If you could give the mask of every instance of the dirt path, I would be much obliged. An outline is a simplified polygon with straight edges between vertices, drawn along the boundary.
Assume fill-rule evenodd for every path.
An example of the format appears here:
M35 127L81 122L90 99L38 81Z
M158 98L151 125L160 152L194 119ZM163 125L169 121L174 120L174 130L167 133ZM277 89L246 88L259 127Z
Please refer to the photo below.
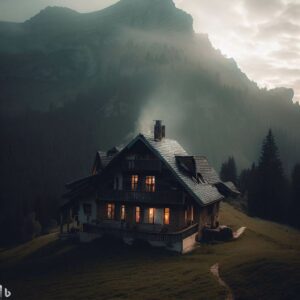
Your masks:
M242 227L240 228L236 231L233 233L233 238L236 239L240 237L244 232L246 228L247 227Z
M219 274L219 264L217 263L212 266L211 266L210 270L212 274L216 277L220 285L226 288L227 292L227 296L226 296L225 300L234 300L234 296L232 291L230 287L223 281Z

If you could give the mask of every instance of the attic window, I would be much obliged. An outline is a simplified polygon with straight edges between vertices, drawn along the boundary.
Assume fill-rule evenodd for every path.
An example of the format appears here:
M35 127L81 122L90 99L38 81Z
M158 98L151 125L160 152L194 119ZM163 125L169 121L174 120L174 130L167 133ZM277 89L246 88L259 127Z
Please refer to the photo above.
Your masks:
M128 168L129 170L133 170L135 166L135 161L131 159L129 160L128 161Z
M155 176L146 176L146 191L149 192L155 192Z
M200 173L197 173L197 178L199 183L206 183L206 182L203 177Z

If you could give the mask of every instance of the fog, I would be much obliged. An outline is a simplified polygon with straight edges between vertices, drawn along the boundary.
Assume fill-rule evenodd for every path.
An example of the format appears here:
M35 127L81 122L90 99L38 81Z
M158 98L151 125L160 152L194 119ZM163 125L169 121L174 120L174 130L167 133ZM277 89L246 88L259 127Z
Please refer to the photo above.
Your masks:
M67 9L49 8L24 24L12 24L0 23L0 114L2 123L1 132L1 157L6 157L0 169L2 203L8 204L3 211L8 220L17 219L19 207L24 207L22 212L26 217L37 203L41 210L39 215L46 213L45 226L50 222L49 218L56 215L65 183L91 174L91 167L97 150L106 150L115 145L128 143L136 133L151 132L154 119L162 119L166 127L166 136L177 140L190 154L205 155L217 171L228 156L234 156L240 171L258 160L262 141L269 129L273 129L284 167L287 173L300 161L300 106L292 103L293 91L285 88L268 91L260 88L243 73L234 60L224 57L221 52L213 47L207 35L193 32L191 17L178 9L170 2L159 0L125 0L104 13L78 14ZM259 68L259 61L252 58L254 67ZM283 74L289 73L282 69Z
M248 76L262 87L271 88L283 86L293 88L295 92L294 101L300 101L300 25L299 21L300 5L299 0L268 0L264 1L250 0L234 0L230 1L218 0L207 1L203 0L174 0L175 4L192 15L194 20L194 28L196 32L207 33L214 47L221 50L227 57L233 57L239 66ZM80 12L88 12L102 9L117 2L116 0L38 0L0 0L0 20L21 22L28 19L47 6L59 6L68 7Z

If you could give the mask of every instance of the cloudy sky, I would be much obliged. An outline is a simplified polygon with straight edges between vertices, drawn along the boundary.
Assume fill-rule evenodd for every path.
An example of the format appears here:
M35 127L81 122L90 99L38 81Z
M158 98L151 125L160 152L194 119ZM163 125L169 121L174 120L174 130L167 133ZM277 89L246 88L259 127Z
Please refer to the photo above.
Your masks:
M294 101L300 101L300 0L173 0L178 7L190 13L194 19L194 31L207 33L215 47L221 50L226 56L234 58L242 70L262 87L272 88L278 86L294 87L295 95ZM56 5L69 7L78 11L85 12L101 9L118 1L116 0L0 0L0 20L13 21L23 21L29 18L48 5Z

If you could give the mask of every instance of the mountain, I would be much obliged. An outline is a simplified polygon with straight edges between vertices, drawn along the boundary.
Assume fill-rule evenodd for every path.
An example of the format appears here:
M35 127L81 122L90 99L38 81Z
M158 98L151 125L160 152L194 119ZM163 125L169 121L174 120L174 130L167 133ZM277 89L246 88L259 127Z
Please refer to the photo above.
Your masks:
M58 203L65 182L89 173L95 150L104 149L126 141L138 131L150 130L153 119L163 119L166 126L167 136L177 139L189 152L205 155L217 169L229 155L233 155L240 167L247 167L258 158L260 143L271 126L277 140L287 173L300 158L300 107L292 102L293 91L285 88L270 90L261 89L240 70L234 60L223 56L219 50L213 48L207 35L194 33L192 17L176 7L171 0L121 0L115 5L94 13L79 13L66 8L49 7L24 23L0 22L0 74L1 158L1 199L3 204L12 199L28 202L28 208L37 202Z

